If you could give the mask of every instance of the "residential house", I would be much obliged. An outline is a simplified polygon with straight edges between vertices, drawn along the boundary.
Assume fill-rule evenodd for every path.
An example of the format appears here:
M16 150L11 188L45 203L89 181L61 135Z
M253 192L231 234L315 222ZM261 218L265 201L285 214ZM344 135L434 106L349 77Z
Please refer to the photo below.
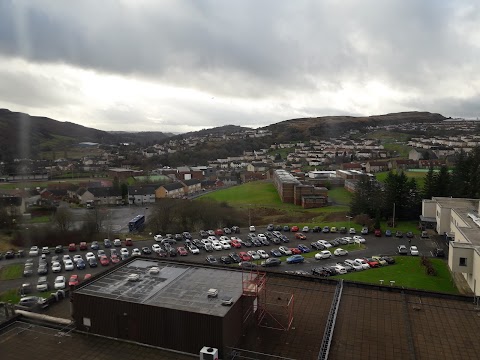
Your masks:
M118 205L122 204L122 198L121 191L112 187L94 187L89 189L81 188L77 191L77 195L79 199L81 204L85 204L89 201L93 201L97 205Z
M264 172L268 170L270 164L262 163L253 162L247 165L247 171L252 172Z
M159 187L155 190L155 194L156 198L180 198L184 196L185 195L184 190L184 186L182 182L175 182L167 184L166 184Z
M366 163L366 172L371 173L386 171L388 171L388 162L386 161L370 161Z
M140 205L155 203L156 195L156 190L159 186L151 185L144 185L140 186L128 186L128 200L129 204Z
M184 193L185 195L197 193L197 192L201 191L201 181L196 179L188 179L190 180L185 180L180 182L184 184Z

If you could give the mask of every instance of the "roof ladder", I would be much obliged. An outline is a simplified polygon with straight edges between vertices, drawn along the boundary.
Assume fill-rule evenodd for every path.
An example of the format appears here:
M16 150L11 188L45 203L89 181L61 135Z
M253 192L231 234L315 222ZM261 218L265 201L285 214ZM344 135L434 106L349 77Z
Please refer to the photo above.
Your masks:
M343 289L343 280L341 279L337 285L333 298L326 325L318 357L318 360L327 360L328 358L330 348L336 321L337 314L340 303L342 293Z

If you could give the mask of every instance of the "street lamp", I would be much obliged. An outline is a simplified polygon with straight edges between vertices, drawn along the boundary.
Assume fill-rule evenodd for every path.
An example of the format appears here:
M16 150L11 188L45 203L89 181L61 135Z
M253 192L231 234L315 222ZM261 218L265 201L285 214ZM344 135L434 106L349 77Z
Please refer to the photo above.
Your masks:
M351 216L346 216L347 219L348 217L348 231L350 231L350 222L353 217Z

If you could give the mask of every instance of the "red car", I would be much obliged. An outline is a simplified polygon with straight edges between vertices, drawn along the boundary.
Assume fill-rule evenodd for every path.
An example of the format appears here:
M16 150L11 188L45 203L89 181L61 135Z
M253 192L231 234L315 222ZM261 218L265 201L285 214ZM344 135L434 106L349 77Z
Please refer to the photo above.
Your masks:
M377 261L372 258L363 258L363 260L365 260L367 262L371 269L372 268L376 268L380 266L380 265Z
M83 281L85 281L91 278L92 276L92 275L88 273L86 274L85 275L83 279Z
M187 256L188 254L187 250L183 247L177 247L177 251L180 256Z
M237 240L231 240L231 246L235 248L241 248L241 243Z
M71 243L70 245L69 243L68 250L71 252L75 251L77 250L76 245L75 243Z
M115 254L113 254L112 256L111 254L111 259L110 259L113 264L115 264L119 262L120 262L120 258Z
M302 234L304 233L297 232L295 235L295 238L301 240L305 240L307 239L306 235Z
M101 265L105 266L109 265L110 262L107 256L103 255L101 256L100 256L99 260L101 264Z
M291 232L298 232L299 231L299 227L297 226L292 226L291 228Z
M133 246L133 242L131 238L126 238L125 243L126 246Z
M74 274L73 276L72 274L69 280L69 286L75 286L79 284L79 280L78 275Z
M242 261L250 261L252 260L250 255L249 255L245 252L239 252L239 256Z
M215 229L215 234L219 236L225 235L224 234L224 233L223 229L217 229L216 231Z
M381 237L382 235L381 229L375 229L374 234L376 237Z
M302 251L300 249L296 248L289 248L290 252L291 250L292 255L295 255L302 254Z
M86 250L88 249L87 244L86 242L80 242L80 247L79 245L80 250Z

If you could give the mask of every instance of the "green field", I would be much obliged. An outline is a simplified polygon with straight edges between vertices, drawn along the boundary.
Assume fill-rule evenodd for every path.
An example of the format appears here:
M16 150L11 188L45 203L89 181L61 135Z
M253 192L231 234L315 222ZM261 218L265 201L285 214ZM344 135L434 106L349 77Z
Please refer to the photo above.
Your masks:
M410 171L406 170L408 171L404 171L405 175L409 178L414 178L416 181L418 189L422 189L424 185L425 178L427 173L426 172ZM388 172L380 172L375 174L376 177L379 182L384 182L387 177Z
M23 274L23 270L24 266L23 264L10 264L12 265L7 265L0 268L0 280L9 280L14 279L21 278Z
M333 278L341 278L347 280L376 284L380 284L380 280L384 280L384 284L388 284L392 281L395 281L395 286L433 291L456 294L459 293L453 281L446 263L440 259L431 259L433 265L437 271L437 276L430 276L425 273L425 268L421 265L419 257L403 256L405 257L395 257L396 264L374 269L334 276Z
M328 194L329 200L336 204L343 205L350 205L350 204L352 197L352 193L351 193L344 188L342 187L337 187L328 191Z

